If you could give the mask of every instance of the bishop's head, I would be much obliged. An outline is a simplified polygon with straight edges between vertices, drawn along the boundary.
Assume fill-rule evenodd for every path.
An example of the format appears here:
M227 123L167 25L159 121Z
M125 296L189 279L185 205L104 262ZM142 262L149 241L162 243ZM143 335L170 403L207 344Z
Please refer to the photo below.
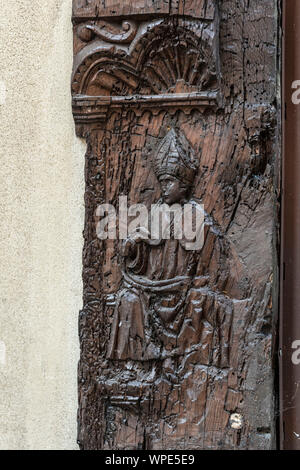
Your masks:
M194 151L189 143L183 133L172 128L162 141L159 146L154 159L154 171L160 183L163 200L168 204L173 204L185 200L192 188L197 172L198 166Z

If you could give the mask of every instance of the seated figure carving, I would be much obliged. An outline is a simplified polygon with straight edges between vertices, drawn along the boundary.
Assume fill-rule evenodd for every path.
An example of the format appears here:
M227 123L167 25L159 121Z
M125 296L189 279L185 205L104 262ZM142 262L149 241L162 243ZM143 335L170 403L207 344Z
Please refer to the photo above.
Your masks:
M174 236L176 225L176 216L172 219L169 238L161 236L155 239L143 237L130 237L124 241L121 250L123 261L123 282L118 292L107 355L110 360L142 362L156 360L161 360L167 369L177 357L192 356L196 362L208 365L212 363L223 368L228 365L228 349L230 329L232 318L231 302L209 288L209 274L202 256L203 249L205 259L212 260L216 242L221 236L210 218L206 215L200 202L191 196L193 186L198 170L198 163L195 153L183 133L171 129L159 146L155 155L153 167L161 189L161 198L157 203L157 207L166 204L170 206L176 204L182 207L187 204L200 214L205 222L205 228L201 226L203 237L203 245L191 250L191 240L186 239L184 233L180 240ZM215 313L207 318L206 311Z

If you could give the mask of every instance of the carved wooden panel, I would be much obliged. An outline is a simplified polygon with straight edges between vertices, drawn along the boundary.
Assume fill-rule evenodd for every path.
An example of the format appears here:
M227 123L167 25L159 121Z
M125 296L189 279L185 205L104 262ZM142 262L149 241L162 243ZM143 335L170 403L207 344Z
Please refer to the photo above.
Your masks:
M211 0L161 1L73 0L74 39L73 108L77 134L87 140L84 247L83 260L84 304L79 323L81 350L79 369L79 442L82 449L265 449L275 446L275 413L273 365L277 302L271 299L277 277L276 246L278 150L277 53L277 12L274 0L216 1ZM101 240L97 234L98 206L107 203L119 210L120 196L127 197L128 205L141 204L150 209L153 204L189 202L198 211L205 210L204 244L201 249L189 250L185 240L170 239L148 240L143 239Z

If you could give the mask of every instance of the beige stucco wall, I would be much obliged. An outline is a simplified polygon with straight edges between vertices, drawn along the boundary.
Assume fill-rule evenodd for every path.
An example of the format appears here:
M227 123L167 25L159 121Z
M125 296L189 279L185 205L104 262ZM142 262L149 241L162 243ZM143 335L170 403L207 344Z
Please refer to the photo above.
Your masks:
M0 291L0 449L76 449L76 416L77 400L76 381L78 356L77 319L82 302L81 265L83 214L84 145L74 134L69 87L72 63L71 0L0 0L0 120L1 124L0 141L1 168L0 203L1 272Z

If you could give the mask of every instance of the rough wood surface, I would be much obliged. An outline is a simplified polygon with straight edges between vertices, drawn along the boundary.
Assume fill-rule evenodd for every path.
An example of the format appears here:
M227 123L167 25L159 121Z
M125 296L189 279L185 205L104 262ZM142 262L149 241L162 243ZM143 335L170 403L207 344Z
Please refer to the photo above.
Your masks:
M82 449L269 449L275 446L275 406L273 366L276 312L271 298L278 271L274 257L277 216L278 135L277 56L277 4L272 0L222 0L218 13L213 17L208 8L206 19L189 19L179 15L203 6L202 0L178 2L178 17L135 17L135 35L131 43L114 41L113 34L119 35L123 25L114 23L115 16L129 14L139 4L139 13L149 13L149 2L107 2L74 0L74 47L73 102L77 133L87 139L84 247L83 260L84 304L79 323L81 354L79 369L79 442ZM153 283L150 297L143 288L123 279L134 270L121 271L124 258L119 241L99 241L96 231L98 205L105 202L117 206L119 195L127 195L130 203L142 203L149 206L160 199L163 189L155 168L155 156L164 140L172 130L190 146L197 160L197 172L186 196L203 202L207 217L205 243L201 252L188 257L182 248L175 249L183 255L178 262L174 262L174 255L164 256L162 247L148 247L143 256L143 278ZM144 318L153 318L159 323L167 304L164 297L153 293L154 269L158 264L159 279L169 282L168 269L173 266L173 281L178 276L188 276L191 280L184 303L175 315L156 330ZM100 17L93 24L113 35L108 40L84 29L90 22L82 19L81 8L88 8L94 13L112 6L116 8L116 13L102 13L113 18L100 24ZM117 315L126 318L130 329L117 331ZM148 346L158 345L160 352L149 354ZM144 336L147 340L140 344L136 339ZM141 347L140 358L134 352Z
M84 17L103 17L118 17L134 15L162 15L175 14L186 15L198 18L207 17L214 18L215 9L214 0L128 0L74 0L73 5L73 17L76 19Z

